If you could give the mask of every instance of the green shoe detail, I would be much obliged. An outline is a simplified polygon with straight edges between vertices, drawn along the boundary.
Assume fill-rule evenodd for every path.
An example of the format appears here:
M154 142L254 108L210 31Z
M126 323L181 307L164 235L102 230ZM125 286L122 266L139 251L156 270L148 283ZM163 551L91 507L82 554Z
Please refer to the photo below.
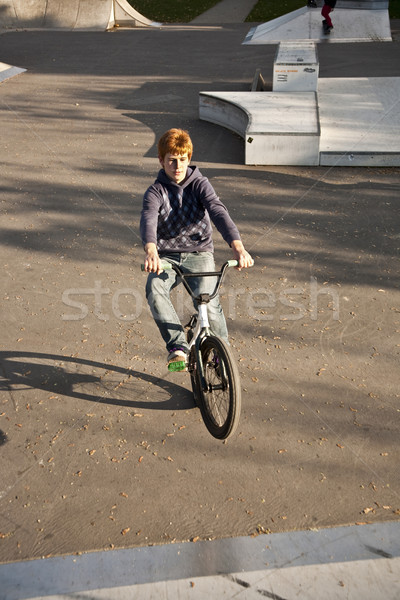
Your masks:
M187 365L186 361L173 361L168 364L168 370L174 372L187 370Z

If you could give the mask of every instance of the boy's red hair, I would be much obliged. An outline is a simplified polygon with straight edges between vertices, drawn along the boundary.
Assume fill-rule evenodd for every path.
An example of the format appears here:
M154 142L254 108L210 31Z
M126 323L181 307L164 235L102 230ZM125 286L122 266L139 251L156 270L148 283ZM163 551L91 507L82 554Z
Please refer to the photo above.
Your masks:
M190 160L193 152L193 145L190 137L187 131L180 129L172 128L165 132L158 141L158 156L163 160L166 154L179 155L187 154Z

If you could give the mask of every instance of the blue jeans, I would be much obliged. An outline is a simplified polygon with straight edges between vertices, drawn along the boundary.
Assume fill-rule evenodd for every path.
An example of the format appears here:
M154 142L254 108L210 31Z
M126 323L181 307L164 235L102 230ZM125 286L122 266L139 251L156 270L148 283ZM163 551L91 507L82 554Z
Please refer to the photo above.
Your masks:
M169 352L174 348L188 349L183 327L171 301L170 292L180 283L178 275L172 269L158 274L150 273L147 280L146 289L146 296L154 319ZM216 270L212 252L194 252L190 253L162 253L161 258L177 265L184 272L211 272ZM218 295L207 304L211 333L228 341L228 333L224 315ZM216 283L216 277L194 277L188 279L188 283L196 295L203 293L212 293ZM193 299L193 304L197 310L197 303Z

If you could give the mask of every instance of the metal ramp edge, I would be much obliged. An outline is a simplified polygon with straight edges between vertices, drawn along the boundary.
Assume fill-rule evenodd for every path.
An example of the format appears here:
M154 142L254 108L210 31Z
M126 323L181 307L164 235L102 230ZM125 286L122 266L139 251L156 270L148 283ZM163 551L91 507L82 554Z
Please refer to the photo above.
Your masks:
M247 34L245 39L242 44L244 45L251 44L255 44L260 43L256 40L263 39L270 32L275 30L282 26L307 13L313 9L309 8L306 6L281 16L277 18L257 26L252 27Z

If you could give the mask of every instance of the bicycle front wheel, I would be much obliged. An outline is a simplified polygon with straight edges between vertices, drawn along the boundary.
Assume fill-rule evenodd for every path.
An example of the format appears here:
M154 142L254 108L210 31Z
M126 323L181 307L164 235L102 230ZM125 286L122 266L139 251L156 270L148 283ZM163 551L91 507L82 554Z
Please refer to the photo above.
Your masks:
M199 374L197 374L198 380L198 391L200 402L200 408L204 422L211 435L218 439L226 439L233 434L237 427L240 418L241 402L241 396L240 375L231 349L225 342L213 335L205 338L200 347L203 365L203 371L206 389L202 389Z

